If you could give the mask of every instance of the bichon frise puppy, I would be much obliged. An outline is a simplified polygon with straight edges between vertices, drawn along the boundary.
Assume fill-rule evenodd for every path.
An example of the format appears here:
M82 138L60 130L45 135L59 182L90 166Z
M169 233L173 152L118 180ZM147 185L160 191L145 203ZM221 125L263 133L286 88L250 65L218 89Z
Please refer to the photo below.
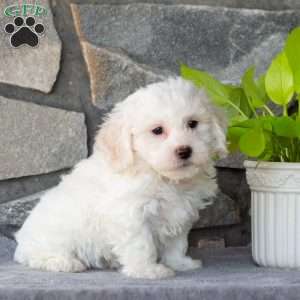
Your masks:
M117 104L100 128L95 140L94 152L90 157L78 163L70 174L63 177L59 185L46 193L32 212L16 236L18 244L15 254L15 260L30 267L52 271L79 272L91 268L117 268L130 277L157 279L174 275L174 271L183 271L201 267L201 261L186 256L188 232L198 217L198 210L208 206L206 199L214 195L216 190L215 173L212 160L216 155L224 156L226 152L226 143L225 139L226 123L222 115L210 102L204 91L198 89L191 83L180 78L172 78L163 82L152 84L135 92L124 101Z

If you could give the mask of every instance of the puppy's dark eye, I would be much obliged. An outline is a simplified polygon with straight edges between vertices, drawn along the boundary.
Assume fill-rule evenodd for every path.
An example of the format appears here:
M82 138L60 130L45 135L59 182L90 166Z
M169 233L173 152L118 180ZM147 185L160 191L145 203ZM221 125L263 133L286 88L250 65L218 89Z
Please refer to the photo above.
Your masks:
M190 120L189 122L188 120L188 127L192 129L196 128L198 124L198 121L194 120Z
M154 128L152 131L153 134L157 135L161 135L163 132L163 127L159 126L159 127Z

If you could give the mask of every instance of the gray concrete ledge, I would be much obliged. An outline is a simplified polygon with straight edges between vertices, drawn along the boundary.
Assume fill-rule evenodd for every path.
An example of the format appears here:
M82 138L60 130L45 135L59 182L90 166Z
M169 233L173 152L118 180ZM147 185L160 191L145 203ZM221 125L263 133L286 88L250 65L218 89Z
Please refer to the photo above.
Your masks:
M153 281L147 280L136 280L128 278L114 271L92 271L81 273L69 274L44 272L28 269L15 263L11 259L16 244L12 241L0 236L0 299L26 300L31 299L91 299L95 300L124 299L157 299L161 300L168 299L192 300L197 299L230 300L239 299L243 300L258 299L270 300L283 299L299 299L300 287L300 272L257 267L253 262L248 248L228 248L205 251L191 250L193 257L202 257L204 264L204 269L179 273L173 279Z

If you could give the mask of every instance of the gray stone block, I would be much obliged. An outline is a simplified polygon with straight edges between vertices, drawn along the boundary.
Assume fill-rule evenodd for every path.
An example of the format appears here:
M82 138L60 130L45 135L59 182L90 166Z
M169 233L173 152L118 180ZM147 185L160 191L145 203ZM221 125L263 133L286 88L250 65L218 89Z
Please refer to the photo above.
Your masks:
M296 9L300 9L300 4L299 0L246 0L248 1L242 0L77 0L76 3L80 3L87 4L87 3L94 4L112 4L116 5L134 3L151 3L171 5L173 4L196 5L219 6L223 7L236 8L262 9L267 10L273 10ZM70 2L73 0L66 0Z
M8 260L6 259L12 260L16 245L16 243L10 239L6 238L8 237L2 236L0 233L0 242L1 246L0 251L0 264Z
M58 184L61 176L67 173L70 169L64 169L66 170L61 170L45 174L31 176L27 176L19 178L14 178L0 181L0 204L6 202L10 201L33 194L37 193L44 190L48 189Z
M191 66L211 72L220 79L228 81L237 81L247 66L256 64L259 72L265 70L271 59L281 48L286 35L288 31L300 23L300 11L279 11L275 12L259 10L235 9L190 5L128 4L130 5L72 5L72 9L81 42L86 41L98 47L123 49L135 62L178 73L178 61L182 61Z
M234 200L225 194L219 192L213 199L213 204L205 209L199 211L199 218L198 222L194 226L194 228L202 228L218 226L231 225L240 223L239 210Z
M224 239L220 238L212 238L208 239L205 239L199 240L198 247L196 248L203 249L212 249L221 248L225 248L225 243Z
M236 224L240 222L238 211L234 205L233 200L229 197L221 193L219 193L214 200L214 204L204 210L201 210L199 214L200 216L199 221L195 224L194 228L203 228L215 226ZM0 204L0 227L5 228L1 231L5 231L7 227L8 228L7 232L3 232L3 233L7 235L11 235L10 228L15 229L21 227L23 223L35 205L36 205L40 198L46 191L45 191L12 201L6 203Z
M44 190L43 192L38 193L6 203L0 205L0 227L6 226L16 228L20 227L28 216L30 212L37 203L42 195L44 194Z
M0 180L44 173L48 173L54 171L70 167L87 156L87 148L86 129L84 121L84 115L80 113L71 112L10 99L0 97L0 122L1 126L0 137Z
M203 228L195 229L191 230L189 234L189 245L192 247L198 247L198 243L202 240L214 238L223 239L226 247L230 247L247 246L251 243L251 233L248 229L245 224L238 224L234 225L224 226L219 226L207 228Z
M124 99L139 88L148 84L163 80L166 76L170 75L170 72L161 72L148 66L136 63L129 58L122 50L108 49L97 47L87 42L82 42L82 48L90 76L93 103L103 109L108 109L114 104Z
M17 48L10 47L10 36L6 33L4 31L5 24L13 22L14 18L12 17L8 17L2 14L0 18L0 45L1 43L0 54L1 58L0 63L0 82L38 90L47 93L51 91L56 79L60 66L61 49L62 45L53 23L52 15L48 1L43 1L43 5L49 10L47 16L35 17L37 22L42 23L45 27L45 33L40 39L39 45L34 48L23 45ZM6 7L13 4L8 0L4 0L0 2L0 11L3 12ZM28 4L36 2L36 1L31 0L26 2Z
M218 168L217 179L220 190L234 200L236 206L239 207L240 214L245 221L248 217L248 213L250 206L250 202L251 194L246 178L244 169L226 168Z
M244 169L244 168L243 164L246 157L243 154L239 153L232 153L234 154L229 154L226 158L218 160L216 163L216 167L223 168L229 168L240 169Z

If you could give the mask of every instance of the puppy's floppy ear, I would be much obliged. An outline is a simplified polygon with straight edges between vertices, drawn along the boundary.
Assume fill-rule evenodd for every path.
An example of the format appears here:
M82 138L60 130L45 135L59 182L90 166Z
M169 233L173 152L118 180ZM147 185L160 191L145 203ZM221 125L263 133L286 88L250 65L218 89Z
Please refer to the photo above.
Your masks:
M116 111L110 114L106 120L102 125L95 139L94 151L99 151L107 159L109 164L117 171L122 171L126 169L133 162L132 137L128 121L122 112Z
M224 113L220 110L217 108L213 108L212 127L212 133L213 137L212 144L212 151L214 156L217 156L217 158L222 158L226 157L228 153L227 146L226 138L227 128L227 120Z

